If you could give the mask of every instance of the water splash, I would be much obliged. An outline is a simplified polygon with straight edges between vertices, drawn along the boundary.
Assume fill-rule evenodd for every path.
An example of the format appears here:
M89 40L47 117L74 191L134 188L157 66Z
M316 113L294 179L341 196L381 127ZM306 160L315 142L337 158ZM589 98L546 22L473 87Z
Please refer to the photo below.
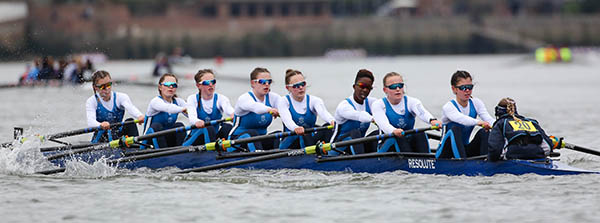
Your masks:
M65 161L65 167L66 169L64 175L72 177L93 178L104 178L111 177L117 175L117 167L107 164L108 158L102 157L97 160L90 164L90 163L85 162L80 159L71 159Z
M45 157L39 150L40 142L36 140L30 140L23 143L24 144L19 144L15 143L13 147L0 149L0 173L9 174L22 175L27 174L31 174L35 172L53 167L53 166Z

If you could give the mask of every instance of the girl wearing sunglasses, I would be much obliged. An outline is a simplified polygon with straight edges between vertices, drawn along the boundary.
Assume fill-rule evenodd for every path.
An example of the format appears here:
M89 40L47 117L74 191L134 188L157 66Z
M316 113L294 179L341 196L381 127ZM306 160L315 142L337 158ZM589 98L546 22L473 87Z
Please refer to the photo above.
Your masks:
M368 96L373 88L374 78L373 74L368 70L362 69L357 72L353 86L354 94L338 104L334 117L335 119L336 125L331 142L341 141L346 140L364 137L373 119L371 111L372 104L376 99ZM356 154L374 152L376 147L376 142L369 143L357 144L348 147L338 148L336 150L349 154ZM339 155L338 151L329 151L329 155ZM376 130L368 135L377 134Z
M144 134L147 134L178 127L185 126L180 122L176 122L179 113L182 113L187 116L186 102L182 98L177 97L176 92L178 86L176 76L168 73L160 76L158 89L159 95L152 99L148 107L146 114L147 118L144 124ZM177 132L152 139L152 143L155 148L163 148L167 147L178 146L182 144L185 138L186 134L185 132Z
M191 145L200 145L214 141L218 138L226 138L233 125L226 123L213 126L208 126L204 128L205 122L222 119L224 117L233 117L234 110L230 103L230 99L221 94L215 93L216 81L214 73L211 69L204 69L198 71L194 77L198 90L197 94L190 95L187 99L187 108L189 115L190 123L198 128L193 130L183 144L184 146Z
M284 131L290 131L292 128L297 135L284 138L279 147L280 149L297 148L303 148L306 146L314 145L318 140L329 141L331 135L331 131L323 131L312 134L304 135L304 128L310 128L314 127L317 120L317 115L329 125L335 125L334 117L327 111L322 99L315 96L306 94L306 82L302 73L297 70L287 69L285 77L286 89L290 92L283 99L279 110L284 127Z
M386 95L383 99L380 99L373 103L373 114L375 121L381 130L387 134L392 133L397 137L386 139L377 152L386 152L390 151L401 152L408 152L429 153L430 150L427 138L424 132L418 133L403 137L403 131L413 129L415 124L415 116L423 121L434 126L441 126L441 122L435 118L425 109L420 100L406 95L404 90L405 85L402 76L394 71L385 75L383 82L384 85L383 90Z
M266 68L254 68L250 75L251 91L243 94L238 98L234 111L235 116L233 128L228 139L245 138L254 136L267 134L267 129L273 119L279 116L279 112L277 108L281 97L270 89L272 81L270 73ZM258 150L278 148L278 140L264 140L256 143L250 143L242 148L229 148L229 152L238 149L253 151Z
M92 141L93 143L110 141L118 138L124 135L133 136L138 136L138 130L135 124L124 125L118 129L111 129L110 124L118 123L123 121L125 111L138 119L141 124L144 120L144 116L132 103L128 95L124 93L112 91L112 80L110 75L107 71L99 70L92 75L92 82L94 95L87 99L86 104L86 110L87 122L89 127L101 127L102 131L95 132ZM125 121L133 120L131 117Z
M444 125L444 134L439 148L436 153L436 157L447 158L463 158L487 154L488 140L490 125L494 120L488 112L484 104L480 99L471 97L474 87L471 75L466 71L459 70L452 75L451 80L451 90L456 96L456 98L445 104L442 111L442 121ZM475 126L480 126L484 128L478 130L473 140L469 142L469 138ZM482 120L475 119L479 116Z

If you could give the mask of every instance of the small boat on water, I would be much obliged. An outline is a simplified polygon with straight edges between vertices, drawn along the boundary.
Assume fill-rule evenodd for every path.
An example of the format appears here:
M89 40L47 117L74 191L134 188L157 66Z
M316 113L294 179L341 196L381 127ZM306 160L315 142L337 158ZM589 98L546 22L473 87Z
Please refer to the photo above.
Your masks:
M411 173L426 174L458 175L475 176L491 176L497 174L513 174L517 175L528 174L553 175L598 174L600 172L581 169L570 166L562 162L548 158L539 160L508 160L493 162L488 161L481 157L462 159L436 159L435 154L390 152L386 153L376 153L340 156L313 155L297 154L281 158L229 166L233 168L256 169L306 169L320 171L336 171L355 172L378 173L395 171L399 170ZM168 167L176 167L180 169L200 168L213 165L238 162L251 157L257 158L278 153L294 152L294 150L269 150L256 152L238 153L224 153L220 154L214 151L198 151L146 159L138 155L144 153L152 155L151 151L139 152L129 152L133 157L137 156L141 158L133 162L119 163L119 167L131 169L143 168L158 169ZM111 152L106 151L95 153L95 157L111 155L115 158L124 158L126 153L115 151ZM84 155L81 160L95 160L88 155ZM64 160L54 160L56 164L63 165ZM156 152L174 150L166 148Z

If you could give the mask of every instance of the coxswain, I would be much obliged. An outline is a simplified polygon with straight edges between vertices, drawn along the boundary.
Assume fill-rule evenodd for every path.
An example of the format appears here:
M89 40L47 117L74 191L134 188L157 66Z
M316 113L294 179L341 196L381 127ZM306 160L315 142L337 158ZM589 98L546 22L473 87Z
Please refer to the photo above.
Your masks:
M429 153L430 151L428 140L424 132L417 133L407 136L403 136L403 131L413 129L415 125L415 116L424 122L434 126L441 126L442 123L435 118L422 104L420 100L406 95L404 90L405 84L401 75L395 72L390 72L384 76L383 83L383 90L386 96L374 102L372 109L375 122L384 133L388 134L393 133L396 137L387 139L379 148L377 152L386 152L390 151L401 152L408 152Z
M549 155L553 144L551 140L536 120L522 116L518 114L516 104L514 100L510 98L502 98L495 108L495 115L497 119L494 124L489 136L488 160L495 161L503 159L523 159L527 160L534 159L543 159Z
M124 93L112 91L112 80L110 75L107 71L99 70L92 75L92 82L94 95L88 98L86 102L86 114L88 127L101 127L102 130L95 133L92 139L93 143L110 141L118 138L124 135L129 136L139 136L137 127L133 123L124 125L117 129L111 129L111 124L123 122L125 110L139 121L139 123L143 123L145 118L138 108L133 105L128 95ZM134 118L129 118L125 121L130 121Z
M199 93L190 95L187 99L187 108L190 124L195 125L198 129L192 130L183 145L199 145L214 141L218 138L227 138L232 127L232 125L228 123L223 123L213 126L209 126L205 127L205 123L210 121L222 119L224 117L229 117L233 118L234 110L229 99L224 95L215 92L216 85L217 81L214 72L210 69L202 69L197 72L194 77L195 82Z
M285 84L289 94L282 98L280 105L279 110L284 127L284 131L288 131L292 130L297 134L294 136L290 136L283 139L279 147L281 149L296 148L294 149L303 148L306 146L314 145L317 141L330 141L332 131L322 131L309 134L304 134L305 128L316 127L317 116L328 123L325 125L335 125L335 119L327 110L322 99L313 95L306 94L307 83L303 74L297 70L287 69L285 77Z
M466 71L459 70L454 73L451 78L451 90L457 97L445 104L442 109L442 122L444 125L444 134L439 148L436 153L436 157L443 158L463 158L487 154L489 130L492 128L491 124L494 120L489 114L484 104L480 99L472 97L474 87L471 75ZM477 131L472 141L468 142L475 125L483 127ZM482 120L475 119L479 116Z
M372 72L366 69L360 69L356 75L353 87L353 95L347 98L338 104L334 117L335 119L336 125L331 142L334 142L364 137L370 125L370 123L374 121L371 110L372 104L377 99L369 96L370 93L373 88L374 78ZM339 151L348 154L356 154L372 152L376 152L376 142L370 143L360 143L347 147L337 148L338 151L329 151L329 155L339 155ZM376 131L368 135L376 134Z
M161 76L158 82L158 89L159 95L152 99L149 104L146 114L146 121L144 124L144 134L147 134L160 131L184 126L181 122L177 122L178 114L182 113L187 116L186 102L182 98L177 97L176 93L178 86L178 82L177 77L173 74L168 73ZM152 145L156 148L163 148L167 147L178 146L182 144L186 136L185 132L181 131L174 133L168 134L152 139Z
M228 139L244 138L267 134L267 129L274 118L279 117L279 112L277 108L280 100L280 95L271 91L271 85L273 81L270 72L265 68L256 67L250 74L250 79L251 91L243 94L239 97L235 106L234 111L235 116L233 128ZM256 143L249 143L245 146L233 148L229 148L229 152L242 149L246 149L250 151L263 150L278 148L279 140L264 140Z

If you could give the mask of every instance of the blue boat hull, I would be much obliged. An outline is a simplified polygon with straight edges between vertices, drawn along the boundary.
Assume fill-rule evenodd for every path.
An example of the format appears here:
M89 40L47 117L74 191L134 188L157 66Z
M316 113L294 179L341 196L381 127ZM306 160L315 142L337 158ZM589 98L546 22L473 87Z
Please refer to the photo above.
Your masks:
M528 160L511 160L492 162L481 159L472 160L458 159L436 159L427 154L419 156L408 156L397 153L388 153L384 154L364 154L365 156L357 156L347 160L343 157L318 157L314 155L304 155L287 157L234 166L235 168L256 169L307 169L321 171L338 171L355 172L378 173L402 170L410 173L479 176L491 176L497 174L512 174L519 175L523 174L556 175L568 175L594 173L598 172L581 169L569 166L561 162L548 159L532 161ZM218 153L211 151L200 151L160 157L119 164L120 167L131 169L144 168L156 169L168 167L176 167L180 169L194 168L245 159L248 158L217 159ZM78 156L79 159L88 162L92 162L100 157L120 158L121 153L114 151L104 151ZM64 159L52 161L63 167Z
M549 159L535 161L525 160L512 160L491 162L481 159L476 160L440 159L425 157L409 157L390 153L374 157L366 157L358 159L332 160L337 158L319 158L313 155L305 155L288 157L235 166L235 168L256 169L307 169L321 171L341 171L375 173L389 172L399 170L411 173L478 176L489 176L497 174L512 174L519 175L523 174L556 175L568 175L590 173L599 173L569 166L563 163ZM125 164L120 166L132 169L145 167L154 169L168 167L176 167L182 169L194 168L243 159L247 158L217 159L217 152L203 152L195 152L143 160Z

